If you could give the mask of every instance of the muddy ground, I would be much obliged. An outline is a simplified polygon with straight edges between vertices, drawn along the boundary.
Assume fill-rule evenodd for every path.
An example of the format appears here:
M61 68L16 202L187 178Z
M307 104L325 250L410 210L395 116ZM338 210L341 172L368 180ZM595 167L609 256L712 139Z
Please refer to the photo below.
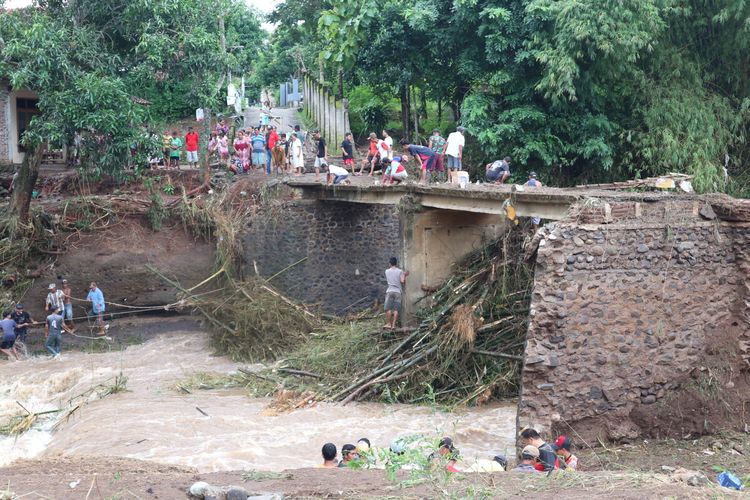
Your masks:
M4 487L24 498L93 499L174 499L187 498L186 492L192 483L200 480L215 485L244 487L250 494L282 493L285 498L526 498L530 497L574 499L585 496L591 498L679 498L740 497L744 495L707 483L701 486L690 486L670 474L649 474L636 471L616 472L559 473L553 476L510 473L441 475L413 483L405 474L391 481L382 470L315 469L300 469L265 475L269 479L253 480L265 476L256 472L247 475L242 471L200 474L190 469L122 458L61 458L38 461L24 461L0 470Z

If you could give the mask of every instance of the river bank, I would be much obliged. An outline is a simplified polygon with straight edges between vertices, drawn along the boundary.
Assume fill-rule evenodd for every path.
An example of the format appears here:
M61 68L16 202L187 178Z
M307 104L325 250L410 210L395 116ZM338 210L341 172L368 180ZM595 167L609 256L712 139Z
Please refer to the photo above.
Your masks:
M200 473L193 469L123 458L82 457L24 461L7 468L0 468L3 485L18 496L25 495L30 498L103 499L107 498L184 499L189 486L199 480L218 486L240 486L253 495L275 493L286 498L502 498L527 498L531 495L538 498L577 499L583 497L612 499L741 497L742 493L732 491L710 484L692 487L672 475L635 472L594 472L551 476L510 473L466 474L428 479L415 483L403 475L391 482L382 470L317 469L309 468L291 470L276 474L249 474L245 471L231 471Z

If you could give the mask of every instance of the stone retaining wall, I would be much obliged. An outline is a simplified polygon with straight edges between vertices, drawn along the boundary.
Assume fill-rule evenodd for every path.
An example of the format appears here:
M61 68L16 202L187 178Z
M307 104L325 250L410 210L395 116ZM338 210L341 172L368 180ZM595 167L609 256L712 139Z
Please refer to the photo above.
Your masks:
M659 424L643 417L657 411L666 415L678 392L705 375L713 355L722 352L711 376L730 389L737 381L747 383L750 361L748 260L746 249L750 243L750 225L703 220L687 205L677 216L667 206L649 206L650 216L638 220L628 219L606 224L557 223L547 233L539 246L519 409L519 425L535 425L556 433L575 434L586 439L625 439L654 433ZM702 432L690 426L657 429L661 435Z
M341 313L347 306L354 310L371 306L375 300L382 300L385 291L384 274L390 256L400 256L399 210L393 205L371 205L335 202L295 201L286 204L281 211L264 219L254 219L248 226L242 238L246 273L254 273L254 261L261 276L270 277L303 258L307 260L282 273L271 283L295 299L312 305L318 304L327 312Z

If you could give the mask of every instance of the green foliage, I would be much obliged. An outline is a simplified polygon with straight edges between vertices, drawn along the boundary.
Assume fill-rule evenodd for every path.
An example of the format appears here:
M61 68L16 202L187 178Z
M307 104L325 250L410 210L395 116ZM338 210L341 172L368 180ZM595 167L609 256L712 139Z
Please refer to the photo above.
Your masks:
M385 128L388 117L386 113L387 105L381 98L377 96L371 88L366 86L357 86L348 93L350 122L351 128L353 133L358 136L365 136L370 132L374 132L378 133Z
M318 71L318 55L326 62L322 75L329 80L343 72L354 132L363 133L383 120L398 118L407 134L416 108L422 128L436 122L433 103L425 105L421 95L454 111L469 131L468 156L478 164L509 154L514 159L513 171L522 176L531 169L539 171L544 183L563 185L657 175L672 171L691 173L698 191L722 190L741 195L750 195L750 150L747 139L750 117L750 3L731 1L620 0L595 2L578 0L387 0L374 6L371 1L316 1L280 3L272 19L286 22L277 39L279 50L295 54L297 65ZM389 106L394 98L400 100L404 114Z

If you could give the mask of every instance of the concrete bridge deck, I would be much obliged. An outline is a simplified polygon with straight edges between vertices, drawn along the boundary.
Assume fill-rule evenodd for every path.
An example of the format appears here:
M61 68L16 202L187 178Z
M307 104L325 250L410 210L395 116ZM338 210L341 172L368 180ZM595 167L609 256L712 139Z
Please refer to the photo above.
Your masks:
M321 182L314 182L311 176L289 179L286 184L300 193L303 199L310 199L356 203L397 205L405 195L414 197L416 202L427 208L495 215L505 215L504 203L509 200L518 216L535 216L551 220L560 220L566 218L571 205L582 200L595 198L607 201L653 202L671 198L683 200L698 199L696 195L661 192L623 192L604 190L590 190L542 187L517 186L513 185L471 184L463 188L454 184L439 184L421 185L413 183L398 185L381 185L371 177L354 177L351 185L327 186Z

